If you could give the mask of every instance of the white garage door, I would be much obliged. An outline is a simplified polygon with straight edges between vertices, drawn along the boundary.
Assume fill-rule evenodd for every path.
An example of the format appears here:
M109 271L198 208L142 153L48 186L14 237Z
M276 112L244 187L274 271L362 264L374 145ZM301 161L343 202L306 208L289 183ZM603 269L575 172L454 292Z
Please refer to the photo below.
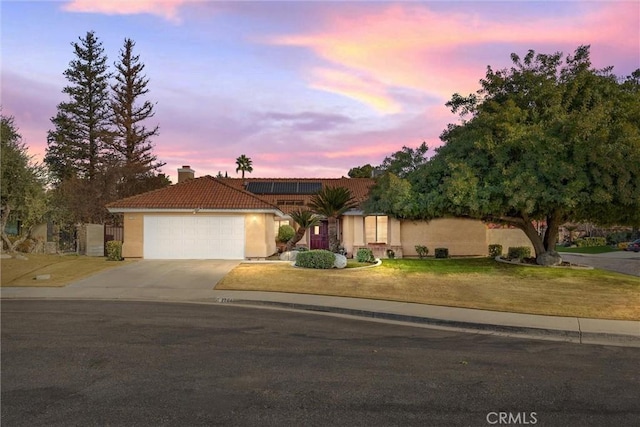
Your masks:
M201 216L197 215L171 216L158 216L144 215L144 258L149 259L244 259L244 245L245 239L244 216Z

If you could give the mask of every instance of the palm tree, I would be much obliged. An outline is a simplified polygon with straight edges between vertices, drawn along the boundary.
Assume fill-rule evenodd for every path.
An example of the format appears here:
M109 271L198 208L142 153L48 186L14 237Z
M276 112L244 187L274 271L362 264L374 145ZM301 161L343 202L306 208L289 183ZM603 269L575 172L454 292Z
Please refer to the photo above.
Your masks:
M244 179L245 175L245 171L250 173L253 171L252 164L252 160L245 155L243 153L241 156L236 159L237 168L236 170L236 174L238 171L242 171L242 179Z
M290 213L290 216L298 226L297 230L294 236L287 242L285 251L291 251L295 245L301 240L307 230L308 229L316 225L320 222L320 217L309 210L298 210Z
M332 252L338 252L339 242L337 234L337 220L344 212L357 206L357 204L353 198L349 190L343 187L325 187L317 193L312 196L308 206L316 213L325 216L328 221L329 247Z

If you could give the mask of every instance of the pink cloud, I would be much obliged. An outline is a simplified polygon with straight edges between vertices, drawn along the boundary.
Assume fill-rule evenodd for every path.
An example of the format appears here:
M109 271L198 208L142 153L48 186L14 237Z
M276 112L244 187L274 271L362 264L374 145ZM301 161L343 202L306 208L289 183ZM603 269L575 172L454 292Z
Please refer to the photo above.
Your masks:
M514 46L526 46L523 51L536 46L555 46L552 51L566 49L567 54L580 44L595 44L601 51L593 54L594 59L611 56L611 49L618 60L626 55L638 55L639 18L640 6L634 2L594 4L583 12L577 6L575 17L532 17L527 20L495 20L483 18L472 12L455 12L433 11L424 5L408 4L394 5L382 9L363 6L348 13L336 14L328 19L324 29L308 34L280 36L267 41L272 44L308 48L331 66L309 69L310 86L353 98L382 112L396 112L401 108L388 89L392 87L402 87L416 90L441 99L448 99L454 92L467 93L475 91L489 61L486 56L496 49L491 45L503 45L502 64L491 64L504 67ZM484 59L477 51L485 52Z
M178 15L178 9L189 0L73 0L63 5L63 10L70 12L93 13L98 13L112 15L151 14L160 16L168 20L176 22L179 20Z

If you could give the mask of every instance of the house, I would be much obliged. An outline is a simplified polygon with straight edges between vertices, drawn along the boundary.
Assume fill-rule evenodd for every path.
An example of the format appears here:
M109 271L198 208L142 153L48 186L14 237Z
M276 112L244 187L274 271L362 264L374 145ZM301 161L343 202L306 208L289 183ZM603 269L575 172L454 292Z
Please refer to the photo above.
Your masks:
M325 186L348 188L358 204L366 200L374 181L367 178L316 179L312 178L216 178L209 176L195 178L195 172L188 166L183 166L178 172L178 184L116 201L107 205L109 212L123 214L124 234L122 255L126 258L171 259L254 259L266 258L276 252L276 237L279 226L285 224L294 225L289 216L293 210L304 209L313 194ZM362 210L354 209L345 213L338 222L339 241L349 256L362 247L371 248L377 257L385 257L388 249L394 250L396 257L417 256L415 245L426 245L432 252L435 247L448 247L450 255L487 255L488 244L499 243L505 248L512 246L531 246L523 232L516 229L494 229L477 220L451 218L426 221L399 220L385 215L365 215ZM326 220L307 231L301 243L312 249L328 248L328 228Z

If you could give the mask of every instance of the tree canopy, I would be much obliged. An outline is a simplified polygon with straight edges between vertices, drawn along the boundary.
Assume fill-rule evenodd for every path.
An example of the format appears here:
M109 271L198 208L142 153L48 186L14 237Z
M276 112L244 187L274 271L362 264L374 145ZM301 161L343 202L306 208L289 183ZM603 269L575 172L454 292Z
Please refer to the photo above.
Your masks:
M613 74L612 68L592 69L588 46L580 46L573 55L565 58L562 53L542 54L530 51L522 59L516 54L511 55L513 66L507 69L495 70L489 67L477 93L465 97L455 93L447 105L462 118L461 123L449 125L440 137L444 144L430 160L408 176L411 186L413 206L409 209L412 217L427 218L454 215L510 224L522 229L532 242L538 257L555 249L559 226L566 221L590 221L598 223L638 224L640 208L640 69L624 80ZM533 219L546 222L545 233L540 237L532 223ZM389 213L400 216L408 209L402 205L400 210L392 207Z
M0 132L1 150L0 163L1 177L0 202L1 218L0 223L2 240L10 252L14 252L16 247L29 236L32 227L42 220L47 212L47 201L44 187L45 181L42 168L32 162L18 129L14 122L14 118L0 115ZM6 226L10 220L21 221L22 231L21 235L17 240L11 241L6 232Z
M251 173L253 170L252 164L252 160L248 157L243 154L237 158L236 161L237 169L236 167L236 172L241 171L242 175L242 179L244 179L245 175L245 171Z

